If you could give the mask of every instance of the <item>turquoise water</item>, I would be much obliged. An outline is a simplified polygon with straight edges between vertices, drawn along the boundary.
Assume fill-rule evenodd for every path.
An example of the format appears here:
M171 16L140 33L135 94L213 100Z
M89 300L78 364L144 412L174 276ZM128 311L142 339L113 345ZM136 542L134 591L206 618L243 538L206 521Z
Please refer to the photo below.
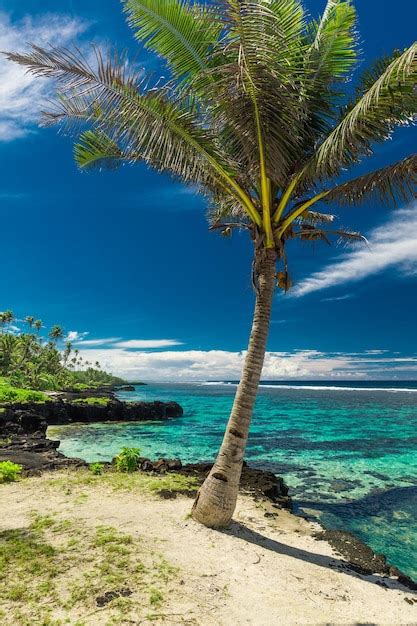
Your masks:
M375 386L355 383L355 387L311 383L304 387L266 385L261 388L256 407L246 458L252 465L276 472L287 480L297 508L317 516L329 527L353 531L379 552L385 553L390 561L417 579L417 411L417 384L381 383ZM109 460L125 445L139 447L143 455L151 457L179 457L184 462L212 460L219 447L235 390L234 384L206 384L148 385L118 395L124 400L175 400L183 406L185 416L162 422L80 425L50 428L50 435L62 440L60 449L65 455L83 458L88 461Z

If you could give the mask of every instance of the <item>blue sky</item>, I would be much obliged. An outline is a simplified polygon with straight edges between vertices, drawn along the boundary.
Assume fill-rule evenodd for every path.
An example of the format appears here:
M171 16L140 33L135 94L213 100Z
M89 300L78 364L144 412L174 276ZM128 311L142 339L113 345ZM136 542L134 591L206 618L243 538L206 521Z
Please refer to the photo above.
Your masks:
M48 94L48 83L24 77L20 69L0 59L0 213L2 228L0 287L0 310L11 307L20 318L29 313L42 318L46 326L60 322L80 348L109 368L129 378L166 379L237 378L250 326L253 302L250 278L251 249L247 237L237 235L229 241L207 231L204 202L186 189L143 166L128 167L116 172L79 173L73 163L71 138L58 135L55 129L38 129L36 120ZM370 239L370 247L357 250L291 247L290 260L296 287L292 295L276 294L265 378L417 378L416 288L417 282L417 206L404 207L395 213L374 202L361 208L337 211L342 225L361 230ZM119 0L18 0L0 0L0 37L2 49L22 49L27 41L86 47L91 40L105 47L128 48L135 61L157 72L162 72L156 60L137 48L122 15ZM357 2L363 67L375 58L415 41L417 9L411 0ZM414 152L417 135L415 127L398 131L392 140L377 150L371 162L361 165L361 172L384 165ZM311 0L306 5L315 16L325 3Z

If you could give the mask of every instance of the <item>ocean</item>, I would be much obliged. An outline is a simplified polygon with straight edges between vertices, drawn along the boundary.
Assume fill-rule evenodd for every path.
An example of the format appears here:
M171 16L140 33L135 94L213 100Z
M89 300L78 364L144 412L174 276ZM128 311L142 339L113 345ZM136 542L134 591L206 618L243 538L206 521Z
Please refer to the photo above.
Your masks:
M272 471L284 477L289 487L297 511L314 517L330 528L352 531L376 551L384 553L390 562L417 580L417 381L339 382L266 382L261 385L255 411L246 457L253 466ZM61 440L60 451L69 456L82 458L89 461L111 460L123 445L139 447L143 455L151 458L178 457L184 462L212 461L217 452L232 403L236 384L228 381L215 383L155 384L136 387L136 391L119 393L119 398L128 401L176 400L184 407L184 416L163 422L74 425L49 428L48 435Z

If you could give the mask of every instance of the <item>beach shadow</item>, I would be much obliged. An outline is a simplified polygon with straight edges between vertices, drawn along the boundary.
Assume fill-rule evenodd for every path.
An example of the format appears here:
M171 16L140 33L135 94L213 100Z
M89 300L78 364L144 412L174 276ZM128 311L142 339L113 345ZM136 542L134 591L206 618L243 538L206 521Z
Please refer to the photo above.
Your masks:
M416 592L402 584L398 580L381 575L366 571L361 571L353 564L346 560L341 559L311 552L285 544L265 536L253 530L241 523L233 521L229 528L220 530L222 533L233 536L246 542L275 553L291 557L327 569L337 571L372 584L376 584L384 588L389 589L401 590L410 594L416 594Z

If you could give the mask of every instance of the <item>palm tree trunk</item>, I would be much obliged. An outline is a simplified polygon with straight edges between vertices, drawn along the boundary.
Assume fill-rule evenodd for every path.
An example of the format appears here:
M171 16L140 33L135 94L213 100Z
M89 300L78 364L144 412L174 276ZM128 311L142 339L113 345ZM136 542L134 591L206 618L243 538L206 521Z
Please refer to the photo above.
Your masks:
M193 506L192 518L211 528L227 526L230 522L235 509L247 440L253 411L263 366L269 329L276 270L276 251L263 249L257 254L262 255L257 259L258 277L258 288L251 334L240 383L238 387L233 406L220 451L214 465L198 493Z

